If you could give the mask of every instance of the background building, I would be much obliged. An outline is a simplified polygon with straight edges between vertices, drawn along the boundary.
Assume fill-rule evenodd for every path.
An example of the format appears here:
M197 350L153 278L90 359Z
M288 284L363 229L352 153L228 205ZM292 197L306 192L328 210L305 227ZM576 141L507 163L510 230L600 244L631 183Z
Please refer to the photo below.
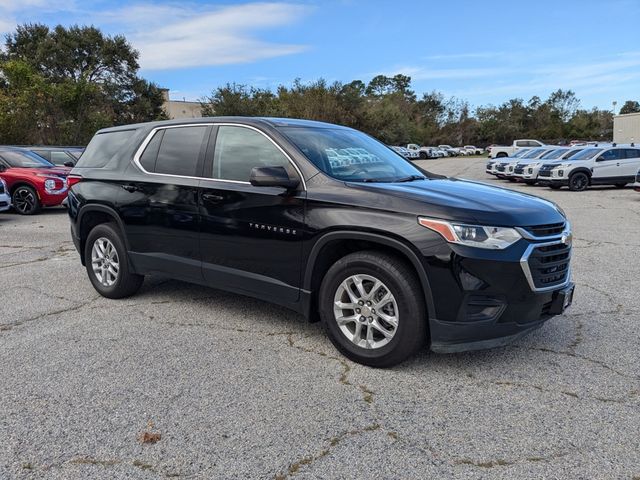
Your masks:
M626 114L614 116L613 139L614 142L623 144L632 143L640 144L640 113L629 113L631 114Z
M164 101L163 107L170 119L193 118L198 118L202 117L202 111L200 102L170 100L169 93L169 89L162 89Z

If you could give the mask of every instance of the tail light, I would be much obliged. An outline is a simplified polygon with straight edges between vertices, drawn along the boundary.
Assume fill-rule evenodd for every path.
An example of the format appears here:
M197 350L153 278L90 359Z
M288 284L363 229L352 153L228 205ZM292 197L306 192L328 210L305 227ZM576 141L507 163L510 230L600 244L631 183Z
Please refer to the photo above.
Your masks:
M82 180L82 177L79 175L68 175L67 178L67 184L68 188L70 188L74 185L78 183Z

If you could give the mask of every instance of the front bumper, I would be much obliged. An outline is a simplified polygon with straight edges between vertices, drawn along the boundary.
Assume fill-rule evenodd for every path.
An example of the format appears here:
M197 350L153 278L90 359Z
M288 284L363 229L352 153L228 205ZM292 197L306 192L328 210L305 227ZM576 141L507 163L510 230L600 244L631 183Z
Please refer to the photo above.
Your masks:
M8 194L4 193L0 195L0 212L10 209L11 205L11 198Z
M549 177L538 177L537 181L539 185L546 186L568 186L568 179L561 179Z
M571 281L570 258L570 249L559 237L549 242L537 240L523 240L503 251L480 250L456 245L449 248L454 251L448 255L425 258L434 302L434 311L430 312L431 349L436 352L453 352L502 346L538 328L548 320L564 311L572 302L574 285ZM533 250L540 252L560 246L565 244L566 266L555 269L555 252L531 254ZM552 272L543 274L550 276L561 274L559 281L546 284L539 283L539 271ZM545 255L550 263L539 266L540 257Z

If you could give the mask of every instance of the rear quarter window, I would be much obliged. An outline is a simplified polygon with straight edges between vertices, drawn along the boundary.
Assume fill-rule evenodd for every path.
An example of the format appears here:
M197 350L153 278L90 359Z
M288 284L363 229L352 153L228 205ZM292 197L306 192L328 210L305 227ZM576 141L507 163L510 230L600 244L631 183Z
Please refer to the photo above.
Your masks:
M100 168L105 166L114 156L131 138L136 131L132 129L130 130L123 130L96 134L92 139L75 167L84 168Z

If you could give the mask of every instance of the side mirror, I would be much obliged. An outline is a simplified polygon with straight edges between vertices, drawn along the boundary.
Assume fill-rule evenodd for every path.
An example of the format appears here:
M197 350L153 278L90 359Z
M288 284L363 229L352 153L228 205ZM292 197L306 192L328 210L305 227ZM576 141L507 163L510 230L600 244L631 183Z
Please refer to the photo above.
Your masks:
M253 186L276 187L281 187L290 190L295 189L300 183L299 179L290 177L286 169L281 166L275 166L273 167L254 167L251 171L250 178L250 182Z
M73 162L69 161L64 163L64 166L67 167L73 168L76 165Z

